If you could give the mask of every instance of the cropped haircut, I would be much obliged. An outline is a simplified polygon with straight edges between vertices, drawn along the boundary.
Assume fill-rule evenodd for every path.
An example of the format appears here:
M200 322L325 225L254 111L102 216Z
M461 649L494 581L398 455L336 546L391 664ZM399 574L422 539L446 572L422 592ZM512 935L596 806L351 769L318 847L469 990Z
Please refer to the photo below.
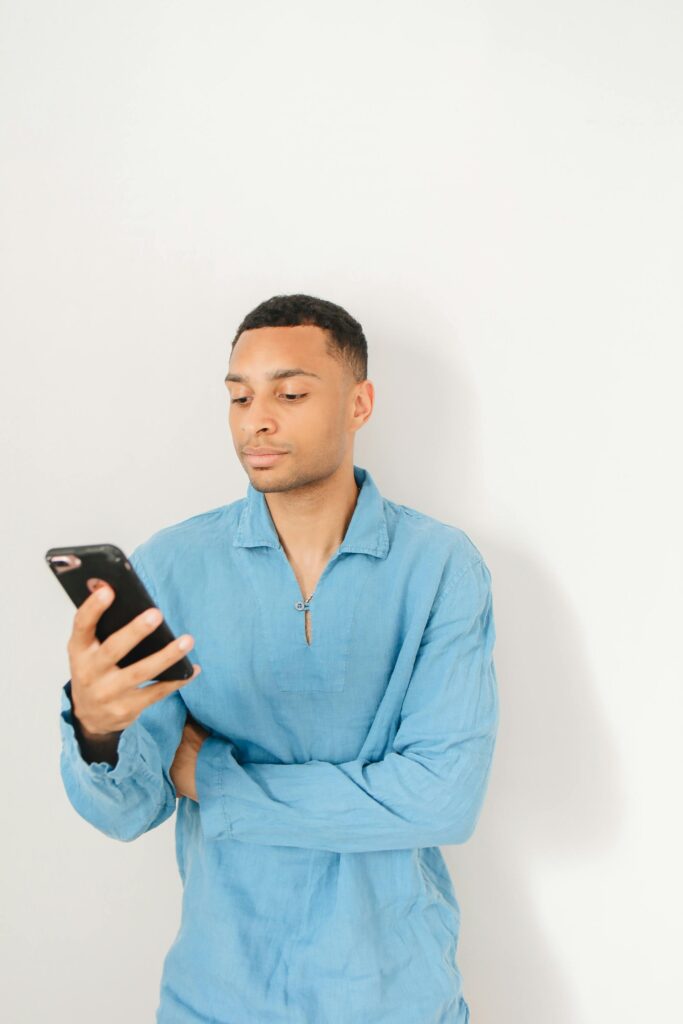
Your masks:
M326 349L329 354L347 366L356 382L367 380L367 343L361 324L342 307L330 301L306 294L275 295L262 302L246 315L236 332L231 345L231 353L242 331L265 327L313 325L325 330Z

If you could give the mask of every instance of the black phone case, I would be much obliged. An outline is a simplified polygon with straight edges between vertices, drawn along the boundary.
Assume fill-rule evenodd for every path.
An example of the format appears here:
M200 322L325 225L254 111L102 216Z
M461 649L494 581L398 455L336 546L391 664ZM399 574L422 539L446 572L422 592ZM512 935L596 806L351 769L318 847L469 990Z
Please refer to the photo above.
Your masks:
M78 546L50 548L44 556L49 567L76 607L80 606L91 594L86 581L92 577L104 580L114 589L115 597L98 620L95 632L100 643L146 609L155 606L153 599L121 549L110 543ZM146 636L116 664L122 668L160 650L176 638L164 619L156 629ZM191 678L194 668L188 657L184 656L155 678L159 681L170 681ZM69 566L62 556L76 556L81 565Z

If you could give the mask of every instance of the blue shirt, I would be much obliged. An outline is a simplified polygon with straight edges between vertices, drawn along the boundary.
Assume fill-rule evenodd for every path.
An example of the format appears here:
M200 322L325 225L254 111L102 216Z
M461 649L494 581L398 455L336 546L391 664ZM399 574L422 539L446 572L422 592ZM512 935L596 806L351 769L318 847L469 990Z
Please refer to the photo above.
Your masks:
M467 1024L470 1014L456 960L461 911L439 845L464 843L474 832L487 788L499 719L490 572L465 531L382 497L368 470L353 466L361 490L344 539L321 575L310 603L311 643L307 643L301 590L278 536L264 496L249 483L245 497L159 530L129 556L172 630L196 638L189 658L203 667L199 677L148 708L120 735L117 764L84 761L72 724L69 680L61 692L61 774L69 800L80 815L109 837L129 842L175 815L175 851L183 887L182 920L163 967L157 1023L167 1024ZM201 746L196 767L197 801L177 796L169 772L188 712L211 734Z

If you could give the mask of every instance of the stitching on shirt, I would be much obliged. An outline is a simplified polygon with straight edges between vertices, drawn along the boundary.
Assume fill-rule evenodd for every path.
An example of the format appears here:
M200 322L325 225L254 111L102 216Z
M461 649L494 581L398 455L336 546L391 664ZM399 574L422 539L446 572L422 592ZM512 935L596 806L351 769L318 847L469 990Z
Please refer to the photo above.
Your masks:
M448 594L453 590L468 571L478 565L484 565L482 557L478 556L466 565L456 577L447 584L441 595L437 597L432 608L432 613L437 608Z

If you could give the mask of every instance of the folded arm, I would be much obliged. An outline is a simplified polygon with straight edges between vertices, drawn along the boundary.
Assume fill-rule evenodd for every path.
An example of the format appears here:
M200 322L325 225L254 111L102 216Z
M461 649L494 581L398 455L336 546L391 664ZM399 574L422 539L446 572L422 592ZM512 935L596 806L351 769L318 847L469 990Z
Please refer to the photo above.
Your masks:
M232 741L214 735L203 742L196 764L196 783L202 826L206 839L230 838L258 844L292 846L346 852L425 847L466 842L474 830L486 793L498 726L498 691L493 656L495 637L490 572L480 557L469 565L441 592L430 614L401 711L400 722L391 751L380 761L355 760L339 764L316 760L299 764L238 763Z

